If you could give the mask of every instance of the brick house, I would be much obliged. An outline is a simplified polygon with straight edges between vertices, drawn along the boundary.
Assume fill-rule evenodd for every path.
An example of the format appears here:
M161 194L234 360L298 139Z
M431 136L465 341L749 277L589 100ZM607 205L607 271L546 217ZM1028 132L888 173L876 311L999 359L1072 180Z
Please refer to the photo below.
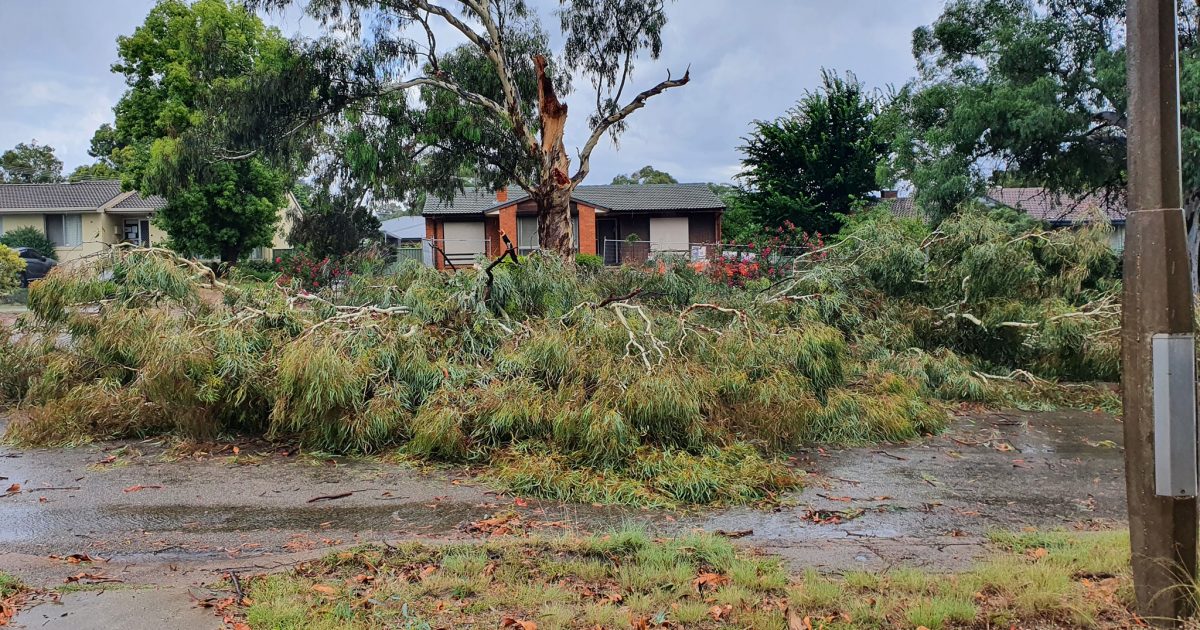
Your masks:
M602 255L610 265L637 259L643 260L659 252L688 253L698 246L719 242L721 237L721 218L726 206L707 184L690 184L578 186L571 198L572 241L578 253ZM508 234L523 255L538 249L536 205L522 188L510 187L497 191L470 187L450 200L428 196L422 213L425 218L426 240L437 245L446 255L434 255L435 266L442 269L447 258L456 265L472 263L478 255L498 256L503 249L500 233Z

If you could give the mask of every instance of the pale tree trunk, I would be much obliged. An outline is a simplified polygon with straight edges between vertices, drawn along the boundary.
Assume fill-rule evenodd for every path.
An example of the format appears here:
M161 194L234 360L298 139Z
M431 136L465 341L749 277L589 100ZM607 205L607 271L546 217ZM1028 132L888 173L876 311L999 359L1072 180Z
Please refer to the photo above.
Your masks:
M570 198L575 185L569 175L570 161L564 145L564 136L567 117L567 105L560 102L555 93L552 82L546 74L546 59L540 55L535 55L534 60L537 72L538 88L538 106L541 124L541 173L536 192L532 196L538 207L539 244L541 249L570 259L572 253L570 213Z

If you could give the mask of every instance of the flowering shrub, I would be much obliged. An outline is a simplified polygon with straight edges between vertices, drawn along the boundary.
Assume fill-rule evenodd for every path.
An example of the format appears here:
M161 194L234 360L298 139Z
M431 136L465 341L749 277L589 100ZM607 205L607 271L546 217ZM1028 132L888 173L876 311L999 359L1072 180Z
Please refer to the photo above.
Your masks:
M354 274L353 260L345 259L332 259L328 257L316 259L303 252L298 252L286 258L278 257L273 261L280 275L276 283L283 285L298 284L299 288L309 291L316 291L324 287L330 287Z
M750 283L763 279L772 281L783 278L791 271L793 263L798 256L823 249L825 245L822 235L818 232L811 236L798 228L790 221L786 221L772 233L764 234L762 238L745 244L732 243L722 244L708 265L708 271L713 278L730 286L745 287ZM809 256L809 261L818 261L824 258L825 251Z

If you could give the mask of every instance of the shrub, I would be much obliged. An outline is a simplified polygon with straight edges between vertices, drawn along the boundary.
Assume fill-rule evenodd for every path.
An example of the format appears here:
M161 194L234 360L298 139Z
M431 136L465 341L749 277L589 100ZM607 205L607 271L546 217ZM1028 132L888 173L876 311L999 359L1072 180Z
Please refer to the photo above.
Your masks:
M11 248L24 247L32 248L44 255L52 258L56 258L56 249L54 244L44 232L32 226L26 226L6 231L0 236L0 244Z
M21 286L21 275L26 266L25 261L19 256L15 250L0 244L0 296L8 295Z
M590 272L596 272L602 270L604 266L604 260L601 256L593 254L577 254L575 258L575 264L579 269Z

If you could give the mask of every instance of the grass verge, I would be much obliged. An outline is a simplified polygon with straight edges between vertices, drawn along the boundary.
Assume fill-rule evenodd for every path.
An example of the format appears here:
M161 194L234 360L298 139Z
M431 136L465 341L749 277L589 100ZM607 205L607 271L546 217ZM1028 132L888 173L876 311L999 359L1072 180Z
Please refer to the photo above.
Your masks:
M16 614L19 606L28 589L18 578L0 570L0 626L6 626Z
M1077 534L996 534L997 552L967 572L946 576L902 568L882 573L852 572L836 579L811 572L791 577L776 559L737 549L724 539L701 533L663 541L634 530L583 538L501 540L469 545L372 547L339 553L281 574L257 577L249 582L249 604L243 611L250 628L272 629L481 627L552 628L585 627L791 628L837 628L924 627L931 630L1001 626L1079 628L1132 625L1127 537L1119 533Z

